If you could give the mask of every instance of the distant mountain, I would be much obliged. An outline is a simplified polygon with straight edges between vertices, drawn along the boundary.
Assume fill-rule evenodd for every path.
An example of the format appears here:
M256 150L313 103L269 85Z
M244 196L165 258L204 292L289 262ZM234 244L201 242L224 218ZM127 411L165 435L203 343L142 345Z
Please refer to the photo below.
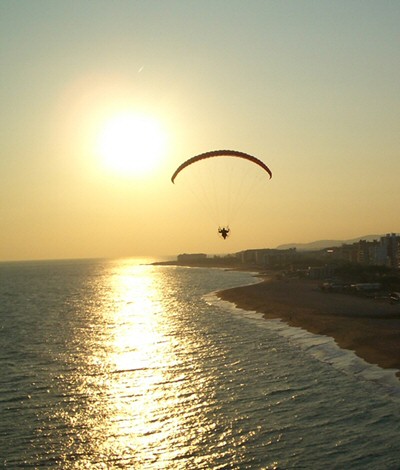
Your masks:
M350 244L355 243L361 240L371 241L379 239L384 235L379 234L377 235L369 235L347 240L320 240L312 242L306 243L297 243L283 244L278 246L277 249L286 249L295 248L299 251L316 251L331 247L341 246L343 244Z

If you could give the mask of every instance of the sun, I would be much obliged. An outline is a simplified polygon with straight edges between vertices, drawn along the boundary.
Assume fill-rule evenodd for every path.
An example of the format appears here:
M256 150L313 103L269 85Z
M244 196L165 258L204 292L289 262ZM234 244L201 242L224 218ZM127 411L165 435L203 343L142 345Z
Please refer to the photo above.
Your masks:
M163 156L166 151L166 134L160 122L150 116L129 111L116 114L105 120L100 130L97 142L97 152L102 160L105 167L111 171L126 175L136 175L141 176L155 170L160 163Z

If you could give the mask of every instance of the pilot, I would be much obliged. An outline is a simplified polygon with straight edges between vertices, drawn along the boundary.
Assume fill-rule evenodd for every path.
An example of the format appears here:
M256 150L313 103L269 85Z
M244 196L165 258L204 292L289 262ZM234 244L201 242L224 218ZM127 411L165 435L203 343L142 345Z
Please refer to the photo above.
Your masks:
M224 240L228 237L230 230L227 226L227 228L223 227L218 229L219 234L223 237Z

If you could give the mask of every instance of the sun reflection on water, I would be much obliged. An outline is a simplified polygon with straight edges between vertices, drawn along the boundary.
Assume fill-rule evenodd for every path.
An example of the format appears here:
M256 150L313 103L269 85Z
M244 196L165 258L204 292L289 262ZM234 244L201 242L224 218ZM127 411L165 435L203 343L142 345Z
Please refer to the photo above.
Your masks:
M214 361L220 353L214 352L215 344L193 324L191 314L199 315L199 305L194 303L186 280L182 283L173 271L159 269L149 265L140 265L127 261L118 261L106 266L102 277L92 276L93 290L92 299L76 324L73 347L76 351L76 355L69 355L72 372L59 383L60 392L64 397L64 408L59 410L57 417L75 429L77 439L66 441L64 468L68 468L68 455L78 452L81 457L78 465L70 468L85 468L85 455L95 455L99 462L114 462L114 467L129 468L179 468L186 468L189 462L198 468L208 468L231 448L231 452L238 452L229 445L230 436L220 431L231 425L218 417L221 406L216 385L219 373L215 374Z
M113 448L113 453L135 454L148 448L147 455L140 458L151 461L158 458L149 450L160 447L160 442L168 440L168 433L180 427L179 419L175 409L175 402L167 389L171 387L171 369L176 361L173 340L167 333L167 315L162 304L162 279L156 279L151 266L132 266L123 263L111 279L113 297L116 307L113 313L112 332L109 345L108 360L111 367L107 386L108 390L111 432L107 433L111 436L106 445ZM164 424L173 415L174 424Z
M162 341L162 334L159 328L160 318L158 318L163 312L158 293L158 288L154 279L146 267L125 267L123 272L113 278L113 295L116 300L117 310L113 313L114 321L113 348L114 352L113 357L115 361L117 370L137 370L148 365L150 351L154 354L154 346Z

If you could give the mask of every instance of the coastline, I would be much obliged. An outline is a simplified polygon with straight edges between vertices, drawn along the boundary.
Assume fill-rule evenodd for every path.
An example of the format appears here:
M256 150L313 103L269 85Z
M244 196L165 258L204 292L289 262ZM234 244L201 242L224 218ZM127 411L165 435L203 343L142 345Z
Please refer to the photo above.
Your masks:
M400 304L393 305L374 299L339 293L325 293L320 290L316 281L292 279L288 280L279 280L267 278L259 283L246 286L233 288L217 292L217 296L221 299L235 304L238 308L256 311L263 314L265 319L280 319L291 326L299 327L312 333L332 337L340 348L350 350L370 364L374 364L384 369L398 369L396 376L400 379Z

